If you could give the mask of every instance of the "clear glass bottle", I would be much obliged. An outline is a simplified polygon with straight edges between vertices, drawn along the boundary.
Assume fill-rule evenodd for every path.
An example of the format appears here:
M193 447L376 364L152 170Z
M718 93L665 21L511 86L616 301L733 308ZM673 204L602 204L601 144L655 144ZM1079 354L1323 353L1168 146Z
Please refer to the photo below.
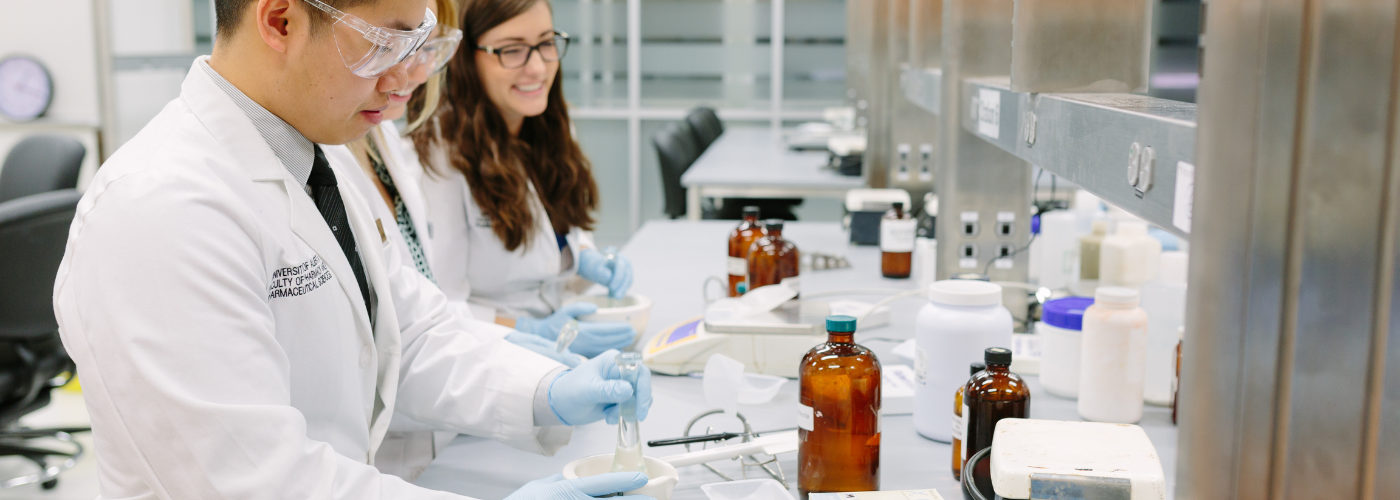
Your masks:
M747 289L745 281L748 274L748 265L747 258L749 250L754 241L766 234L763 225L758 222L759 210L757 206L746 206L743 210L743 218L739 225L730 233L728 243L728 297L737 297L743 294Z
M1030 391L1024 380L1008 370L1012 360L1012 351L1006 348L994 347L985 350L984 358L986 369L972 377L965 388L963 413L966 424L963 460L991 445L996 423L1005 418L1027 418L1029 413ZM976 477L990 477L989 460L978 464Z
M881 366L873 351L852 342L857 320L850 316L830 316L826 319L829 341L813 348L805 355L799 368L800 401L799 410L798 488L801 499L806 500L809 493L879 491Z
M963 417L964 396L966 384L957 387L954 399L954 406L953 431L951 443L952 451L952 471L955 479L960 478L964 458L962 452L962 441L966 430L965 421ZM982 362L970 364L970 377L984 370L987 366Z
M754 241L749 251L748 260L748 290L779 283L785 279L798 277L800 270L800 255L796 246L782 237L784 221L780 219L769 219L764 223L766 234ZM797 287L796 278L789 281L790 285Z
M893 202L893 208L883 215L880 226L881 270L883 276L889 278L907 278L911 275L913 254L917 221L904 210L904 204L900 202Z
M639 433L639 422L637 416L637 400L635 388L640 371L641 355L636 352L627 352L616 355L616 362L622 379L634 387L634 397L620 404L618 423L618 439L611 472L630 472L648 473L641 449L641 441Z

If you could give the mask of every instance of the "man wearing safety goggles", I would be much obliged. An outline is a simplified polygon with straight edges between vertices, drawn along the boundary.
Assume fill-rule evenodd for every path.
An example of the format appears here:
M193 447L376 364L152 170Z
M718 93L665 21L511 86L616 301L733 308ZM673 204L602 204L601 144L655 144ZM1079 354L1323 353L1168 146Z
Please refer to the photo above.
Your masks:
M93 426L102 498L215 498L454 499L462 496L423 489L375 469L376 454L388 431L434 429L491 437L518 447L546 452L576 425L617 418L618 404L636 397L642 418L651 404L649 374L632 384L622 381L611 356L600 356L571 369L501 339L504 327L453 316L442 293L403 259L385 237L393 222L376 219L363 194L347 181L357 170L325 151L358 138L383 119L390 92L400 87L409 70L441 67L456 42L423 48L436 23L424 0L215 0L218 30L213 56L196 60L177 98L101 166L79 205L54 291L54 306L65 347L77 364ZM583 500L641 487L648 479L638 473L615 473L565 481L556 475L520 487L508 500Z

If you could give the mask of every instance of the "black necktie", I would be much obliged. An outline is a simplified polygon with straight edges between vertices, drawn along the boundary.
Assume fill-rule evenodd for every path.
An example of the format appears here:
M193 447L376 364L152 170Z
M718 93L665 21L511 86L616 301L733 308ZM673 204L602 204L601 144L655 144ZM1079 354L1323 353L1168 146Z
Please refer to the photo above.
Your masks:
M343 201L337 187L336 177L319 145L315 145L313 166L307 184L310 188L312 197L316 206L334 235L351 267L356 279L367 310L370 303L368 283L347 216Z

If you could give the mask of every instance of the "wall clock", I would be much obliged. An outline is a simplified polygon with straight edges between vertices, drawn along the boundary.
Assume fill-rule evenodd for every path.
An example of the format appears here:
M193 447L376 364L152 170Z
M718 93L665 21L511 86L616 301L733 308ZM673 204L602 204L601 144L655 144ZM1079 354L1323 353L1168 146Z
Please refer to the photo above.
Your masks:
M26 122L42 116L47 110L52 101L53 87L51 75L43 65L33 58L26 56L11 56L0 61L0 114L11 121Z

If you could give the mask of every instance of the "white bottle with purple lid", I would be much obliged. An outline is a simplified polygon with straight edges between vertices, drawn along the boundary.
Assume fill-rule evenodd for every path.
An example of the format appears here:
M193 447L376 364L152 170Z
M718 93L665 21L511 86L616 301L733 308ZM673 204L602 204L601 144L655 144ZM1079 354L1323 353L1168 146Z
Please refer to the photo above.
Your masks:
M1036 332L1041 338L1041 352L1040 379L1046 391L1053 395L1072 399L1077 397L1078 393L1082 323L1085 310L1094 303L1094 299L1087 297L1067 297L1046 302L1042 309L1042 319L1036 326Z

